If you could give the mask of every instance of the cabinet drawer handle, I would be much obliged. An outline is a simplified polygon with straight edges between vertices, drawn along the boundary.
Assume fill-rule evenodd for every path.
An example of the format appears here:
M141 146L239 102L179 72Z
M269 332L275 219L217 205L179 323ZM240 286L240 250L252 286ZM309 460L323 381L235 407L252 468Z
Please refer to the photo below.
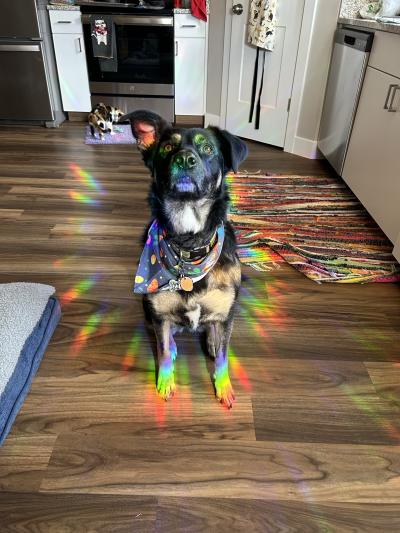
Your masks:
M386 98L385 103L383 108L384 110L388 110L388 104L391 93L393 88L398 86L396 85L398 84L390 84Z
M182 25L181 24L181 28L195 28L198 26L195 24L190 24L192 25L186 24Z
M72 23L72 21L57 21L58 24L68 24Z
M175 41L175 56L178 56L178 41Z
M395 85L392 93L392 97L388 108L388 112L397 112L397 109L393 107L394 102L397 91L400 89L400 85Z
M81 39L79 36L75 41L76 45L76 49L77 53L82 53Z

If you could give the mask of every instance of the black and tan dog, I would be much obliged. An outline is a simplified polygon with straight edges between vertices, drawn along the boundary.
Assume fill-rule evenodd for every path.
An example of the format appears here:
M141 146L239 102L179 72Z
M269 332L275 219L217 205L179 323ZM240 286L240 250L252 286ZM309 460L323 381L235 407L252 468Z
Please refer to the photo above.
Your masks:
M235 236L227 217L229 199L224 177L231 170L237 171L239 164L247 157L247 147L241 139L217 128L197 129L174 128L158 115L148 111L137 111L125 116L122 120L129 120L144 162L152 174L150 197L153 221L148 234L135 282L135 292L145 293L145 305L149 312L157 338L158 364L157 390L164 399L171 397L175 391L174 374L174 361L177 352L173 334L176 329L187 327L193 330L205 330L209 353L215 360L215 389L218 400L228 407L232 407L234 396L228 372L228 348L232 327L235 302L237 298L241 280L240 264L237 256Z

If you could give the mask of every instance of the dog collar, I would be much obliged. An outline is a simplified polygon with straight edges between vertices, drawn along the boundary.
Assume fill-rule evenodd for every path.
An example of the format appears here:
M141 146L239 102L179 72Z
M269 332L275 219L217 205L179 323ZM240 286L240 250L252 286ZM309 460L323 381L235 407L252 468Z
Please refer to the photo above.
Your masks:
M169 241L172 247L175 252L179 256L181 260L188 262L189 261L197 261L206 257L211 251L217 240L218 236L218 230L216 230L214 234L211 238L208 244L204 246L192 249L188 249L180 247L172 240Z
M141 255L135 279L134 292L144 294L167 290L172 291L184 290L190 292L193 288L193 284L204 278L217 262L220 256L224 242L225 232L223 222L217 229L215 234L207 245L194 250L180 249L175 249L172 242L168 241L166 230L160 226L157 218L150 226L145 246ZM182 256L182 252L190 253L190 258Z

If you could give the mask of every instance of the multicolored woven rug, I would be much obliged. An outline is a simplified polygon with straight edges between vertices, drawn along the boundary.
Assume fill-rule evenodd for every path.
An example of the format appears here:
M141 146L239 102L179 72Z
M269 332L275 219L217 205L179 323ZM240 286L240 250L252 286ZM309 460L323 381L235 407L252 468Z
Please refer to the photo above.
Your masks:
M228 181L232 202L230 218L236 228L239 245L240 260L257 270L271 270L284 260L316 282L360 283L367 282L389 282L400 281L400 266L392 255L393 246L343 181L329 176L316 176L245 174L228 175Z

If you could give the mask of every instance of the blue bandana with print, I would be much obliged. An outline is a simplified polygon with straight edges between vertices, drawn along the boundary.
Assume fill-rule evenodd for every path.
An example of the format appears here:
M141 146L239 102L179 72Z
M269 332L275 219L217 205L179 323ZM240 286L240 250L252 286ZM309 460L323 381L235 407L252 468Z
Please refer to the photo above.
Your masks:
M179 279L184 276L191 279L194 283L202 279L214 267L220 256L223 245L225 233L223 223L217 228L217 239L211 250L204 258L197 261L187 261L180 259L166 238L166 231L159 224L156 218L151 225L143 252L142 252L138 268L135 279L134 292L144 294L168 290L172 291L181 290Z

